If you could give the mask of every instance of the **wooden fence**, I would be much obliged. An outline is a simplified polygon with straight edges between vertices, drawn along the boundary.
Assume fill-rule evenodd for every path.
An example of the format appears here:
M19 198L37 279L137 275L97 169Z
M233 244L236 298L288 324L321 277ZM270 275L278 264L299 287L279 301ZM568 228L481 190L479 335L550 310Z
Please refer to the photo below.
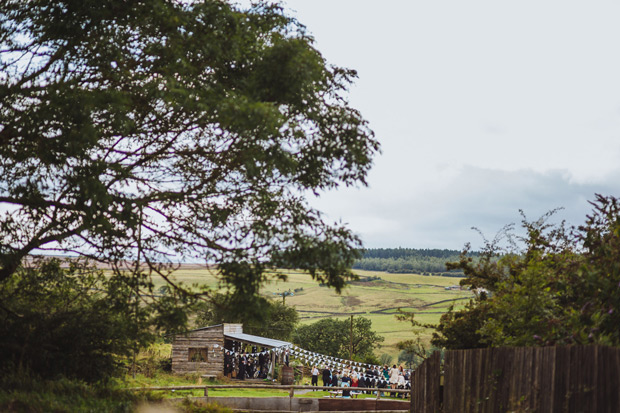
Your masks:
M441 405L441 390L440 386L441 366L441 361L440 352L435 352L426 360L412 373L411 382L411 412L436 412L440 411Z
M402 394L405 399L412 391L408 389L400 389L356 387L346 386L348 387L320 386L296 385L273 385L269 384L265 385L251 383L245 384L221 385L204 384L200 385L159 386L145 387L138 387L128 388L129 391L165 391L188 390L203 390L205 398L209 396L209 390L220 389L244 389L281 390L285 390L289 391L289 398L295 397L295 390L302 390L301 394L308 394L308 391L328 391L331 397L341 396L344 390L348 391L352 393L352 397L356 397L360 394L371 392L376 400L381 400L381 397L389 397L392 393Z
M601 346L568 346L564 347L538 347L504 348L446 351L443 366L444 384L441 390L439 353L435 353L416 370L412 384L412 412L526 412L620 412L620 349Z

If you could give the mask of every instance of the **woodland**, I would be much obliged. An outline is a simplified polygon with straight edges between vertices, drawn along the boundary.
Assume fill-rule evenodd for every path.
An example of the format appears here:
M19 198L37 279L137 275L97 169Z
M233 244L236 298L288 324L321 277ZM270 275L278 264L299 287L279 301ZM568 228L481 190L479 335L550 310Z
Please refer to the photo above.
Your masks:
M462 277L464 273L459 269L455 269L451 271L447 271L445 263L451 261L455 261L459 259L461 251L445 249L425 249L403 248L380 248L374 249L370 248L362 251L362 257L353 263L353 268L371 271L382 271L392 273L413 273L438 275L458 277ZM479 254L473 251L467 251L468 256L477 257Z

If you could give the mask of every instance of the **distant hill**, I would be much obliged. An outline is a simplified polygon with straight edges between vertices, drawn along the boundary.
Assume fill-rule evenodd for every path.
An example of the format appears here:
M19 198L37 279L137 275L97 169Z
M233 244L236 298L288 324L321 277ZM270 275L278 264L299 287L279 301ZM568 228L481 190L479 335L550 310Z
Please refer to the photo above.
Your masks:
M383 271L391 273L413 273L462 277L462 271L452 271L448 272L446 269L446 262L458 261L461 251L445 249L425 249L403 248L378 248L376 249L367 249L363 251L363 257L354 264L352 268L373 271ZM479 255L476 251L469 254L474 257Z

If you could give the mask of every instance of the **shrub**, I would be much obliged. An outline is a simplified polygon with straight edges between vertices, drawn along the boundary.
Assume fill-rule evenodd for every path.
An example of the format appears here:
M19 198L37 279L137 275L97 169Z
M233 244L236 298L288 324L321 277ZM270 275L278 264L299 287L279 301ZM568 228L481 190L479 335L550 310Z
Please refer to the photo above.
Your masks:
M60 261L53 259L43 261L34 268L24 268L0 286L0 367L4 373L27 372L42 378L56 378L61 376L94 382L110 376L120 371L122 356L127 356L151 340L154 334L146 327L152 322L146 306L138 306L131 290L116 280L106 278L101 272L85 266L78 262L71 262L67 268L61 266Z

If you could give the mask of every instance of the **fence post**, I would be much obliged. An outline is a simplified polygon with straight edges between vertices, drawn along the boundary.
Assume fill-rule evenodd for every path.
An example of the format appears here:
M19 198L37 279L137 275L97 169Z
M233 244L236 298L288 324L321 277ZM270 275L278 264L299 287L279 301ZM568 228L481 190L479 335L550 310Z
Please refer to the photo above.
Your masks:
M208 388L209 387L205 386L204 391L204 397L208 398Z

